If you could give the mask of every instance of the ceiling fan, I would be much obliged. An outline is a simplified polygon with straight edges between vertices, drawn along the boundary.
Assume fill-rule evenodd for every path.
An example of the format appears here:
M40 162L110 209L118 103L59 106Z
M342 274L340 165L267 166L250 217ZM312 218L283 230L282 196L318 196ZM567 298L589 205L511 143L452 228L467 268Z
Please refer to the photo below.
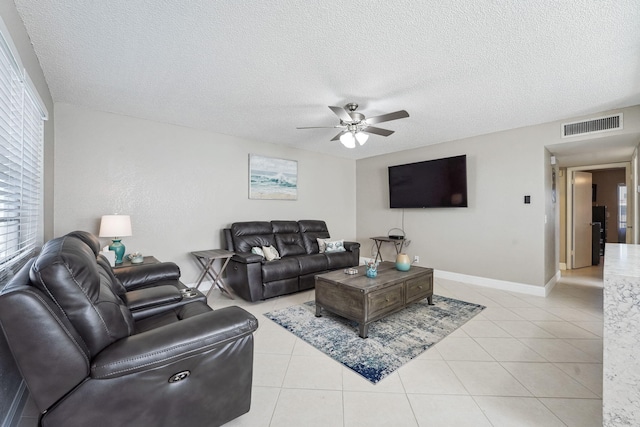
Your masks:
M371 125L384 122L409 117L408 111L402 110L369 118L366 118L364 114L356 111L358 107L358 103L348 103L344 107L328 106L337 115L340 120L340 124L335 126L315 127L297 127L297 129L337 128L343 128L331 141L340 140L343 145L348 148L354 148L357 141L361 146L366 142L370 133L387 137L395 132L393 131L372 126Z

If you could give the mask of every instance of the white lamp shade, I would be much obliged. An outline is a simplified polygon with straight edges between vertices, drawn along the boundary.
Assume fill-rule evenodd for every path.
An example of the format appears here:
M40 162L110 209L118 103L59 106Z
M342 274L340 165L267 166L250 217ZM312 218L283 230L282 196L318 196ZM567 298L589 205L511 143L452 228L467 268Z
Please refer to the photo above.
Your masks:
M369 137L369 135L363 132L358 132L355 134L355 138L358 142L360 146L364 145L367 141Z
M99 232L99 237L123 237L132 235L131 221L129 215L104 215L101 219L100 231Z
M345 132L340 138L341 143L347 148L355 148L355 139L352 133L350 132Z

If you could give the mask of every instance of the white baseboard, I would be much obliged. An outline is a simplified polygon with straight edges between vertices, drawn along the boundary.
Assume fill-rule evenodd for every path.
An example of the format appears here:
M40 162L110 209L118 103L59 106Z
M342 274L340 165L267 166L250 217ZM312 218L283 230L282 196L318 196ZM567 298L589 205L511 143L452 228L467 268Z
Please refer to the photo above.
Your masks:
M549 294L562 275L559 269L544 287L507 281L500 280L481 277L439 270L434 270L434 277L462 282L468 284L508 291L516 292L531 295L545 297ZM360 257L360 265L364 264L368 261L373 261L373 258L364 257Z
M567 270L567 264L565 263L559 263L559 269L562 270Z
M554 276L549 280L545 286L545 297L549 295L549 294L555 286L560 279L561 277L561 272L559 269Z
M500 280L462 274L439 270L434 270L434 277L462 282L468 284L508 291L516 292L531 295L544 297L548 296L547 287L551 290L559 273L552 279L553 285L548 283L545 287Z

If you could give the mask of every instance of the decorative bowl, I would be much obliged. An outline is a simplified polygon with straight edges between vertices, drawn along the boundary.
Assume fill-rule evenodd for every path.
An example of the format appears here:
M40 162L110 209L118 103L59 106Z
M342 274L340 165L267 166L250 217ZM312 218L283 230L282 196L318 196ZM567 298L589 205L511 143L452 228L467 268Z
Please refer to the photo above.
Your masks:
M142 254L138 252L136 252L129 255L128 254L128 258L132 264L139 264L143 263L144 259Z

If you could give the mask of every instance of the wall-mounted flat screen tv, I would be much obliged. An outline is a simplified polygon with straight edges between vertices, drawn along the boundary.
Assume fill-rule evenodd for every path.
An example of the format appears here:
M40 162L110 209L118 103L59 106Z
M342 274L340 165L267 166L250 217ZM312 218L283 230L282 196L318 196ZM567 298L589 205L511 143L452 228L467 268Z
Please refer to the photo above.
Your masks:
M466 155L425 161L388 167L390 208L429 208L452 207L467 207L467 188Z

